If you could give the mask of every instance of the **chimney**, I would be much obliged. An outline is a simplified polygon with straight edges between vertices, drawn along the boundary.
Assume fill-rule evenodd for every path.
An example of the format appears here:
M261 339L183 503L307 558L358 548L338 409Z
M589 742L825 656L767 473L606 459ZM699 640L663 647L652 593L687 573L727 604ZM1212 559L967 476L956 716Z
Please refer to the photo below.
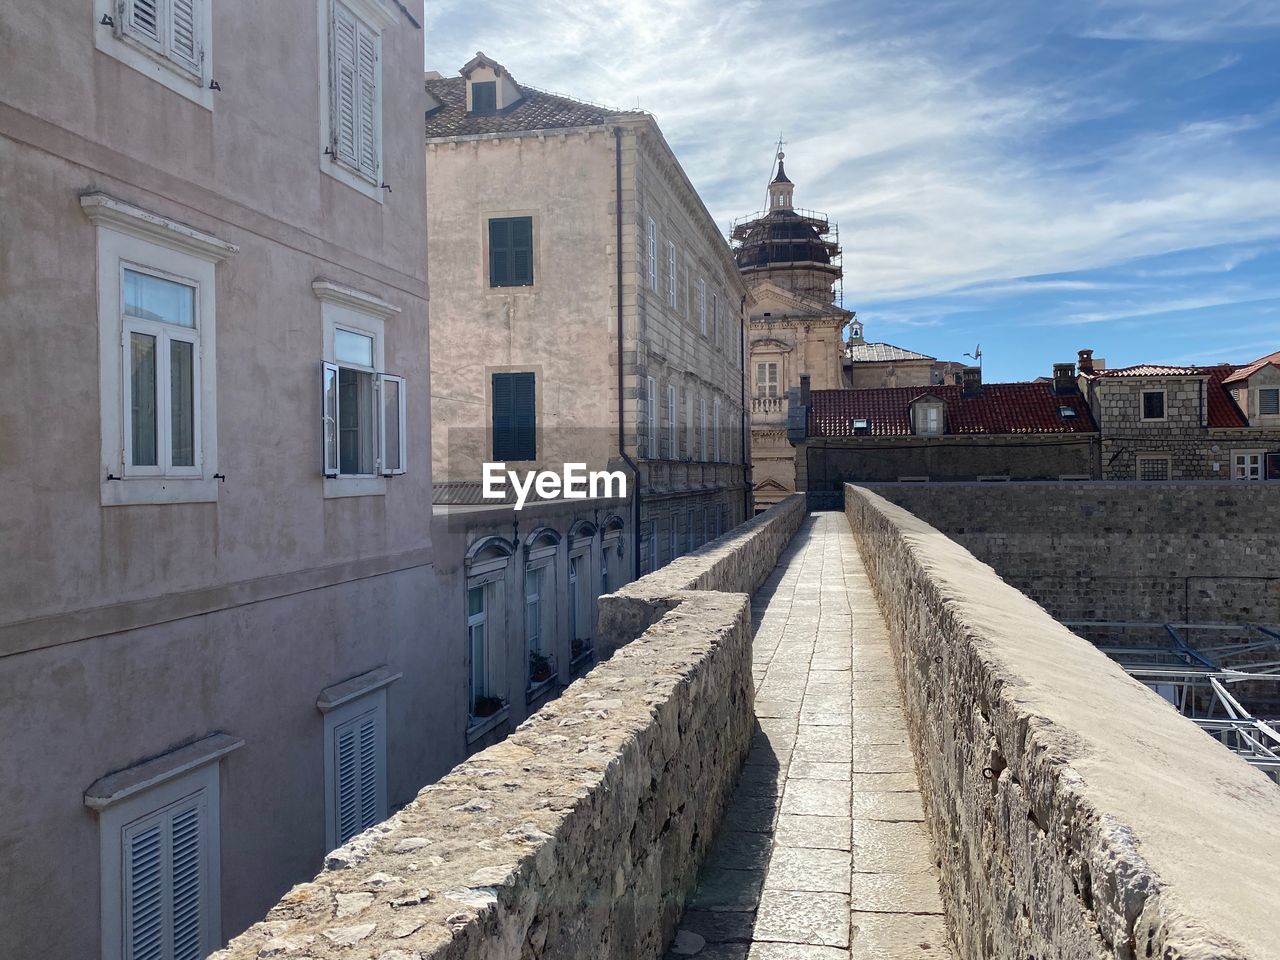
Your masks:
M1093 353L1093 349L1082 349L1078 351L1078 360L1079 370L1081 374L1090 374L1094 372Z
M977 366L968 366L963 368L961 375L962 397L977 397L982 395L982 387L981 368Z
M800 374L800 396L799 401L801 405L808 407L810 403L810 374Z
M1078 388L1075 377L1075 363L1054 363L1053 368L1053 390L1055 395L1067 395L1077 392Z

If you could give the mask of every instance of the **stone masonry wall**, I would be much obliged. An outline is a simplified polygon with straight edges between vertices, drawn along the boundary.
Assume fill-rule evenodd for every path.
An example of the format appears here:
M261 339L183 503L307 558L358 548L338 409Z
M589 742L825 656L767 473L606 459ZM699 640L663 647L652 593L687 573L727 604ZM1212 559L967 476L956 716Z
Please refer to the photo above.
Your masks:
M1060 619L1171 622L1280 622L1280 573L1274 561L1280 554L1280 483L1223 482L1127 483L1087 482L966 484L870 484L865 487L904 507L959 542Z
M960 960L1133 960L1152 957L1185 960L1263 960L1280 957L1280 916L1272 902L1280 877L1280 789L1201 731L941 532L864 488L848 486L845 509L887 620L930 823L940 860L944 900Z
M793 495L725 534L610 595L598 599L597 656L606 660L618 647L639 635L666 611L653 595L686 591L725 591L735 593L754 593L773 569L779 556L806 516L804 495Z
M657 960L670 941L748 750L754 722L749 593L764 579L804 516L803 497L793 497L737 530L626 588L626 601L601 597L601 617L613 609L611 657L519 726L509 738L471 757L393 816L330 854L323 873L287 893L268 916L214 955L215 960L294 956L314 960Z

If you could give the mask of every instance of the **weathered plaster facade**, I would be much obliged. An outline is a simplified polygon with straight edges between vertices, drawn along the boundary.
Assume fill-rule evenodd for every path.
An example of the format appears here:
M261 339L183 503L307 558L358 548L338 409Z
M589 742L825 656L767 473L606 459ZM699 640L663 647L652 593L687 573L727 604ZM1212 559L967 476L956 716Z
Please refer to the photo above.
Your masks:
M191 80L125 46L100 19L110 6L58 0L37 5L8 4L0 21L0 315L0 347L11 359L0 417L0 622L0 745L1 953L72 959L114 955L103 931L119 911L98 879L109 847L114 783L145 797L135 767L146 759L164 767L181 745L200 743L219 793L221 883L204 892L221 901L209 937L211 947L242 929L289 885L317 869L326 847L325 692L357 676L385 685L386 805L400 804L459 757L440 737L452 710L449 678L439 669L432 611L439 600L427 504L431 487L423 158L417 125L383 125L380 175L394 191L352 189L324 157L324 4L305 0L263 4L218 0L199 78ZM196 330L218 335L202 344L202 462L178 480L119 480L121 435L103 430L122 410L99 384L122 379L119 332L102 334L119 301L99 293L114 284L126 241L129 261L146 268L187 256L200 279ZM375 310L387 371L406 378L407 471L353 496L330 496L322 470L320 396L326 313L336 300ZM423 33L394 3L372 0L354 5L380 26L383 116L421 116Z

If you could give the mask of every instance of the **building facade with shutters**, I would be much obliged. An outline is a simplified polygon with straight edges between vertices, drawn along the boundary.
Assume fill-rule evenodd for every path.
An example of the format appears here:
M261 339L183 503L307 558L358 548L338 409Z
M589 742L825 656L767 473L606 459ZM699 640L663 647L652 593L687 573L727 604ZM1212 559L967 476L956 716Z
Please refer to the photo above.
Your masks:
M0 778L0 954L73 959L200 958L256 919L294 882L313 876L329 849L379 819L460 757L462 696L445 678L435 612L439 599L428 504L431 488L424 167L421 142L423 34L413 14L385 0L223 0L54 0L3 7L0 75L0 348L12 358L0 421Z
M1109 480L1280 480L1280 353L1273 353L1243 367L1229 364L1193 367L1148 364L1101 370L1093 361L1091 349L1079 354L1079 380L1102 432L1101 478Z
M590 665L595 597L716 537L745 517L742 310L745 292L725 242L650 115L616 111L523 86L500 64L480 53L454 77L427 74L426 140L433 327L432 394L436 516L441 525L441 563L463 580L452 615L458 651L468 659L469 750L502 736L542 701L550 668L557 689ZM522 510L483 497L483 464L500 462L521 473L579 463L589 470L616 470L628 477L627 497L543 498Z

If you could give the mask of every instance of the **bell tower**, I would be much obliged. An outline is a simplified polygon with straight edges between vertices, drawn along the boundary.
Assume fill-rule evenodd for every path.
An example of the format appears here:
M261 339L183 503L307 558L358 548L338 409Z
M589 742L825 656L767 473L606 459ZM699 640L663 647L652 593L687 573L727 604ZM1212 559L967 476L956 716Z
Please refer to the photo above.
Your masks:
M789 211L793 209L793 204L792 200L794 185L786 175L783 163L785 155L781 149L777 153L778 166L776 175L769 185L768 190L770 211L779 210Z

